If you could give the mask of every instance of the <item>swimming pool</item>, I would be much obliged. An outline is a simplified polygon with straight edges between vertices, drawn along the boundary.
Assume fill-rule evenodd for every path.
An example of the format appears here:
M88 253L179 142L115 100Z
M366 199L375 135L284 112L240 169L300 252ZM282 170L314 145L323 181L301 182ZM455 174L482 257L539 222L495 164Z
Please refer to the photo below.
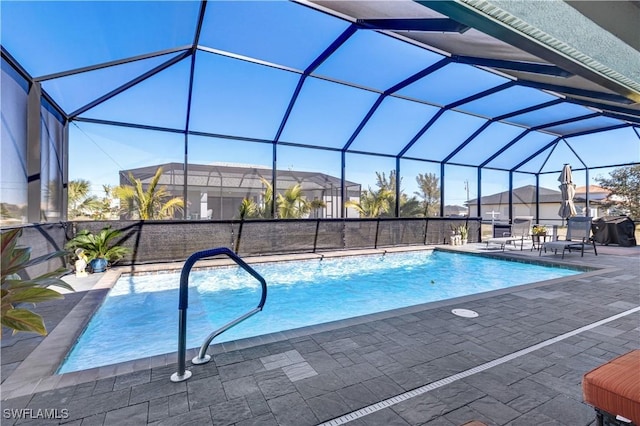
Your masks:
M213 343L228 341L425 303L577 274L580 271L434 250L377 255L259 264L253 266L268 282L268 295L264 310L217 337ZM179 273L161 274L124 276L118 280L57 373L70 372L177 351ZM189 283L189 299L187 348L199 347L209 333L256 306L261 295L260 284L239 267L222 267L192 272Z

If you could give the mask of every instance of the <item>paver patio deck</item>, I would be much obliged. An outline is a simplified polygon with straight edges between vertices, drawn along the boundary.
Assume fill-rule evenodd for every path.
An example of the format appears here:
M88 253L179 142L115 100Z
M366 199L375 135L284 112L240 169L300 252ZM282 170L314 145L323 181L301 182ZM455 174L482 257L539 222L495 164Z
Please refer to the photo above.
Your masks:
M582 402L581 380L584 373L616 356L640 347L640 248L598 247L599 256L570 254L561 263L558 256L525 251L491 252L497 256L602 268L576 276L413 307L293 333L281 333L266 343L254 345L213 344L214 362L192 368L193 378L181 383L170 383L169 376L176 371L175 354L120 366L55 376L45 372L57 366L42 365L42 379L20 381L26 359L43 347L57 350L51 341L57 324L86 296L105 290L68 294L65 300L40 305L51 333L47 339L24 334L2 335L2 424L137 425L313 425L323 423L340 424L350 412L350 425L460 425L475 419L491 425L587 425L595 422L594 410ZM477 318L461 318L450 313L453 308L467 308L480 313ZM464 250L486 252L483 244L466 246ZM59 419L42 419L46 412L58 415ZM27 419L15 419L19 413Z

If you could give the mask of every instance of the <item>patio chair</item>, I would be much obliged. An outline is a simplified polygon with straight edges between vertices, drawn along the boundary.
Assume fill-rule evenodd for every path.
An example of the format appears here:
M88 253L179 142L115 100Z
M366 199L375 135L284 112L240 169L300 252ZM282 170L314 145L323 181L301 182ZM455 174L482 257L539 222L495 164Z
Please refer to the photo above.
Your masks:
M507 244L512 243L516 247L516 243L520 241L520 250L522 251L524 244L524 240L529 237L532 225L533 217L531 216L516 216L514 219L508 236L488 238L487 243L487 249L490 244L500 244L503 251L504 251Z
M546 253L547 249L552 250L557 254L558 250L562 249L562 260L564 256L566 249L571 253L571 249L580 250L581 254L583 258L585 249L589 249L593 248L595 254L597 257L597 250L595 245L595 241L591 236L591 229L592 217L572 217L568 219L567 226L567 232L566 239L562 240L546 242L543 244L540 251L540 256L543 249Z

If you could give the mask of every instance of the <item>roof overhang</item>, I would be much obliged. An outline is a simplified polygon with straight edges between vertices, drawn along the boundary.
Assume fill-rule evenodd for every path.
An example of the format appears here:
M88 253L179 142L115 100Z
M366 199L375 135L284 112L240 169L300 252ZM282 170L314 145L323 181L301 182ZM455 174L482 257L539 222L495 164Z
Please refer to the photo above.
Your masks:
M530 86L549 91L580 101L595 102L602 106L622 107L640 112L640 35L637 24L640 20L640 1L611 1L567 2L562 0L534 1L492 0L437 0L351 1L313 0L306 3L383 31L412 41L465 62L505 74Z

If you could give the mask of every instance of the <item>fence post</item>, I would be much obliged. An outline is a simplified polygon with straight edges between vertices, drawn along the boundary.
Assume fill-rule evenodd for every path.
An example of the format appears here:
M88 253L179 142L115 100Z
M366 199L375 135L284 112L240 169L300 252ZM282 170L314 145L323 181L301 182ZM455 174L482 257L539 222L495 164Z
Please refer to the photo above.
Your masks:
M346 219L342 219L342 225L343 223L342 230L342 245L343 243L342 249L345 249L346 247Z
M319 230L320 220L321 219L317 218L316 223L316 228L314 237L313 252L314 253L316 252L317 246L317 242Z
M235 249L234 251L237 255L239 250L241 237L242 236L242 232L244 221L244 219L241 219L239 227L238 234L236 241Z
M424 244L422 245L427 245L428 226L429 221L428 218L425 217L424 237Z

